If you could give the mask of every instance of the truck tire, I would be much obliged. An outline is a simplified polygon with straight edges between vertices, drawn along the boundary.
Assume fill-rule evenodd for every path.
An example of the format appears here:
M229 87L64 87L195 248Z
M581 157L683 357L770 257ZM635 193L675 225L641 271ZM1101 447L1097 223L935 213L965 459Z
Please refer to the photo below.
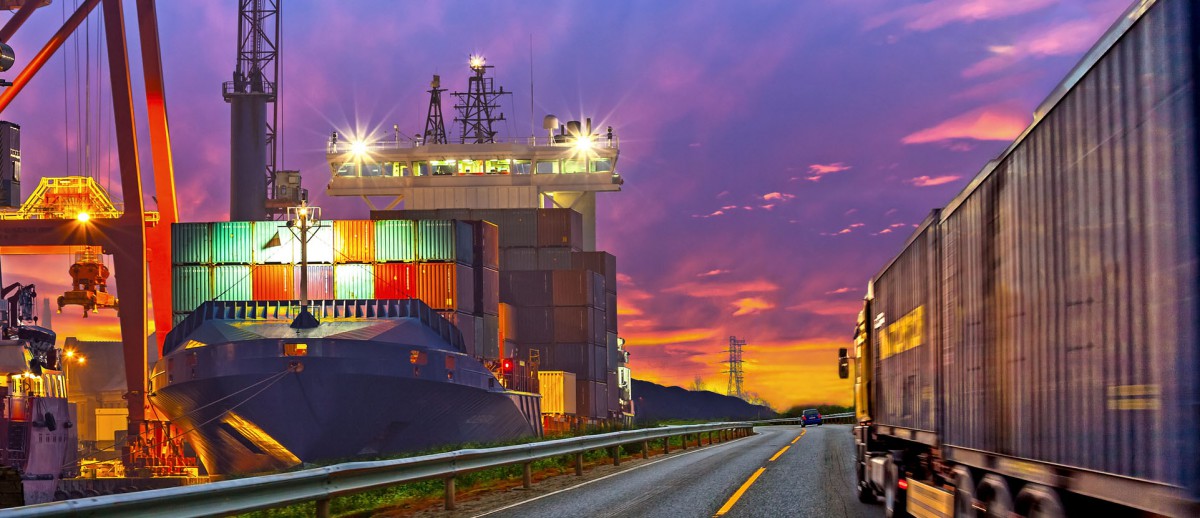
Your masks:
M1013 500L1006 480L998 474L987 474L982 479L977 489L977 497L983 508L982 516L990 518L1009 518L1014 512Z
M909 516L906 511L906 501L904 492L900 490L898 484L902 471L901 466L896 462L894 458L889 457L885 464L884 486L883 490L884 496L884 507L885 517L890 518L904 518Z
M975 502L975 484L973 478L969 469L964 466L956 466L953 471L953 479L955 487L954 504L954 518L975 518L978 513L974 506Z
M1065 514L1063 506L1055 490L1051 488L1037 484L1027 484L1018 494L1016 500L1017 509L1020 515L1030 518L1063 518Z

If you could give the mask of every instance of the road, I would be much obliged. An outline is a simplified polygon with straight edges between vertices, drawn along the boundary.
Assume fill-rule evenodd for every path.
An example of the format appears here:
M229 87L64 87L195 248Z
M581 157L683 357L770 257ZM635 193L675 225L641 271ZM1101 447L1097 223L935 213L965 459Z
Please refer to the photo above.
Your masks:
M853 442L847 425L826 425L821 427L775 426L756 428L756 435L699 449L677 450L665 457L655 457L643 464L611 475L504 507L482 515L492 517L632 516L694 517L720 515L727 517L882 517L882 507L859 503L854 493Z

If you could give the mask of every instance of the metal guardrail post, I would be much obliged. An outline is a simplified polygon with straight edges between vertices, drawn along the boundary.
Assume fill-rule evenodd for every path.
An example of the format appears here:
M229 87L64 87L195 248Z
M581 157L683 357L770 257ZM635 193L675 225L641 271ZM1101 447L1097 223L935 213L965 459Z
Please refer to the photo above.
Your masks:
M668 436L663 438L664 451L664 455L670 453L670 444L669 446L670 437Z
M618 445L614 446L610 449L611 458L612 456L612 461L614 466L620 466L620 448L622 448Z
M531 489L532 483L532 462L528 462L523 465L523 489Z
M444 479L445 481L445 510L452 511L456 509L455 494L455 478L451 476Z
M320 499L315 502L315 516L318 518L329 518L330 516L331 499L328 498L324 499Z
M681 437L681 445L682 450L686 451L688 446L688 438L687 434L682 434Z
M576 476L583 476L583 466L584 456L582 452L580 452L575 454L575 472Z
M649 459L649 441L642 441L641 446L641 453L643 459Z

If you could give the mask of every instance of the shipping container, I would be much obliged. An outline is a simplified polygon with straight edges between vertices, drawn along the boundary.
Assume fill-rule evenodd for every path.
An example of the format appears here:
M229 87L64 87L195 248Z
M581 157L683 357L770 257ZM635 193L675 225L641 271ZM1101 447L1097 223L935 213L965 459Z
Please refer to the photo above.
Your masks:
M455 220L418 220L417 225L417 260L424 262L456 262L466 265L471 265L474 261L474 242L472 226L467 222Z
M516 320L516 333L520 343L549 343L554 341L554 312L552 307L520 307L515 310Z
M539 384L542 397L542 414L574 415L577 411L576 396L576 377L573 373L561 371L549 371L543 370L538 373Z
M432 308L442 310L457 310L475 313L474 302L474 273L472 268L460 264L450 263L417 263L417 296Z
M485 314L479 319L482 325L480 339L481 348L478 355L485 358L500 358L499 321L498 316Z
M571 209L560 208L552 209L538 209L537 214L537 247L561 247L578 250L582 248L583 242L583 223L582 214ZM566 268L570 267L570 262L568 257Z
M497 226L492 222L476 220L471 222L473 229L475 262L472 266L495 269L499 269L500 263L499 232Z
M203 303L212 299L211 270L209 266L191 265L172 266L172 279L173 283L172 296L173 300L172 309L176 312L190 313Z
M516 332L516 315L514 306L501 302L498 306L498 323L499 339L501 342L506 341L517 341L519 338Z
M517 247L538 247L538 222L537 209L494 209L482 210L478 209L471 211L470 219L489 221L497 225L499 234L499 247L503 249Z
M416 286L417 282L417 266L412 263L376 263L374 267L374 299L404 299L417 298Z
M481 356L482 346L482 319L469 313L458 311L440 311L439 313L458 329L462 335L465 350L463 352L470 356L477 357Z
M593 343L606 344L606 329L604 323L606 320L606 316L605 311L597 308L591 308L592 318L590 323L591 335L591 340Z
M607 384L603 382L587 381L581 381L577 380L577 411L579 416L599 419L608 417L607 404L608 399L607 392Z
M584 307L560 307L553 307L554 320L553 325L555 343L595 343L594 332L594 324L592 308Z
M510 357L518 351L518 346L516 342L511 340L505 340L500 342L500 347L498 355L501 358L506 357Z
M308 279L308 300L326 300L335 298L334 287L334 273L333 266L329 265L309 265L307 269ZM296 285L295 292L297 299L301 298L301 272L300 266L297 266L293 274Z
M530 306L553 306L553 273L549 271L534 271L504 271L499 274L500 284L500 300L506 303L521 307Z
M605 381L607 374L605 366L605 354L604 347L586 343L555 343L553 344L522 344L522 348L526 350L538 350L540 358L540 368L548 370L560 370L574 373L579 380L594 381Z
M606 295L607 300L606 305L606 332L617 333L618 331L618 316L619 312L618 303L618 297L616 293L612 292L608 292Z
M219 265L212 268L213 276L212 300L223 301L245 301L252 300L252 290L251 265Z
M311 264L334 264L334 235L332 225L324 221L320 226L307 230L307 261ZM300 262L302 257L302 249L299 230L295 230L296 238L292 240L293 246L293 255L296 262Z
M296 299L294 273L294 265L266 264L253 266L251 271L252 287L252 300L291 300Z
M592 272L580 270L558 270L549 272L551 277L552 291L551 305L558 306L594 306L597 295L603 297L603 285L598 295L595 291L595 284Z
M375 283L373 265L367 264L336 264L334 268L334 286L336 299L375 299L374 289Z
M538 261L537 248L527 247L501 248L500 255L500 270L505 272L538 270Z
M574 251L570 248L558 247L537 248L538 270L569 270L572 268L571 261L571 255Z
M607 392L608 411L613 414L617 414L621 413L620 398L620 390L618 384L617 374L614 372L608 373L606 384Z
M605 280L605 291L614 293L617 292L617 279L616 258L611 254L601 251L589 251L587 252L574 252L572 255L572 269L579 270L589 270L601 274Z
M344 263L368 263L374 261L376 256L375 245L375 233L374 222L370 220L337 220L333 222L334 242L334 254L335 262Z
M500 290L499 271L489 268L478 268L475 270L477 275L476 284L478 288L476 294L477 299L476 306L481 313L491 315L497 315L499 310Z
M184 265L212 264L212 244L211 225L207 223L174 223L172 227L172 263Z
M604 277L602 274L595 272L591 272L592 278L592 300L589 305L598 308L605 311L607 307L607 299L606 282Z
M232 221L230 222L218 222L212 223L212 248L213 264L251 264L253 257L253 236L252 223L245 221Z
M416 258L416 226L414 221L408 220L381 220L375 222L375 260L379 262L414 262Z
M618 334L609 332L605 334L606 366L607 371L616 371L621 365L621 353L619 345Z
M284 221L258 221L253 223L252 242L253 262L257 264L284 264L298 262L298 257L294 254L297 250L291 230Z

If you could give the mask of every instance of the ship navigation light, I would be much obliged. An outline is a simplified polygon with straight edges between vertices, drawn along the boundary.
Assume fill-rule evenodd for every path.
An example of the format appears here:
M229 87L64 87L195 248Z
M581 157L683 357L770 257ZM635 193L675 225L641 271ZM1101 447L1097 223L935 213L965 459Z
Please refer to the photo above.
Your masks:
M368 147L365 141L357 140L351 143L351 152L356 158L360 158L366 155L368 151Z
M469 59L469 65L471 69L476 70L482 69L486 64L486 58L479 54L472 54Z
M77 214L76 219L80 222L87 223L90 219L90 215L87 211L82 211Z

